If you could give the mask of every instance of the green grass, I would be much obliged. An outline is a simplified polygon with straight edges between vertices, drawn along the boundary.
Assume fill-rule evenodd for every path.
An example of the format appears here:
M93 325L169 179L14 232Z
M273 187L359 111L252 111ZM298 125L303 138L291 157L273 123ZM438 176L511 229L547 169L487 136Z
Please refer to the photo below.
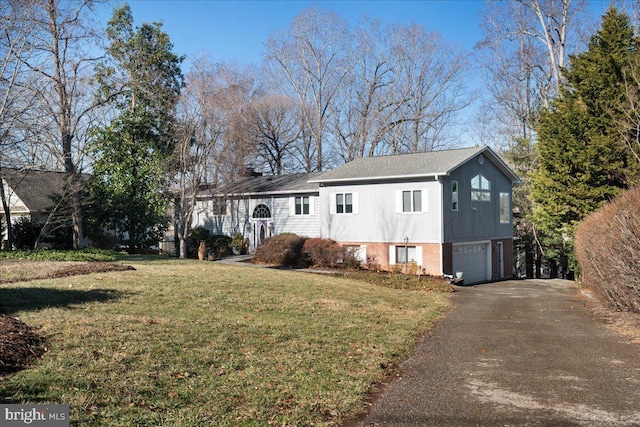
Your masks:
M61 403L71 405L71 425L94 426L313 426L339 425L363 409L367 392L409 353L418 334L430 326L449 305L445 293L395 290L351 279L296 272L199 262L198 261L160 260L131 262L137 271L99 274L0 286L0 300L9 311L47 336L50 350L34 367L0 381L0 401L7 403Z
M96 249L83 249L75 251L53 250L14 251L0 251L0 259L15 259L35 261L93 261L110 262L115 260L121 253L113 251Z

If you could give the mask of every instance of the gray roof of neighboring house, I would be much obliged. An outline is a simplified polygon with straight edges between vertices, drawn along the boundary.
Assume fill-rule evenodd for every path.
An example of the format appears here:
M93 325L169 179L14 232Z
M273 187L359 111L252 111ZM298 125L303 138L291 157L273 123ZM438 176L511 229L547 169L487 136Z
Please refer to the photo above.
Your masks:
M56 195L62 195L67 178L67 176L64 172L33 170L22 170L3 168L1 172L1 176L7 183L11 189L22 201L31 212L43 212L51 208L53 203L52 198Z
M212 188L199 191L199 195L246 195L281 194L310 193L319 191L319 185L316 183L309 183L310 180L319 176L319 173L314 173L304 174L275 175L255 176L242 178L235 182Z
M503 161L487 146L420 153L360 158L322 174L318 177L310 180L314 183L346 182L434 177L447 175L470 159L482 153L489 158L515 183L520 183L519 179Z

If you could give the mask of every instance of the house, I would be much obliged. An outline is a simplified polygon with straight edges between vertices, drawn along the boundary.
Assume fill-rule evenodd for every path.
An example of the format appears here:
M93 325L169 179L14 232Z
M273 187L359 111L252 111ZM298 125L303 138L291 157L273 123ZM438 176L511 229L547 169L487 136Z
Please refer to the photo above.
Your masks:
M385 267L414 260L425 273L435 275L462 273L466 284L512 277L513 233L511 213L512 186L520 180L501 159L488 146L462 149L412 154L363 158L355 160L309 181L320 185L319 194L321 225L321 236L358 249L361 255Z
M12 223L16 223L20 218L25 217L43 223L47 220L48 212L53 208L55 196L63 193L68 177L64 172L33 170L23 170L3 168L1 176L4 193L9 206ZM7 238L5 228L1 239L4 247ZM0 217L5 223L4 210L0 208Z
M237 232L249 239L250 251L259 246L268 237L286 232L312 237L320 237L320 222L318 198L318 184L309 183L309 179L316 178L320 174L295 174L275 176L263 176L258 173L221 187L206 188L198 192L192 227L203 227L213 235L223 234L231 236ZM173 239L170 235L164 242L162 252L173 253Z
M193 225L206 227L214 234L232 234L238 231L250 239L251 250L260 245L267 237L285 232L290 232L309 237L330 238L355 250L362 262L374 262L385 268L414 261L424 273L435 275L462 273L466 283L474 283L512 276L513 242L512 217L512 186L521 181L492 149L487 146L423 153L361 158L324 173L249 177L221 189L201 193Z

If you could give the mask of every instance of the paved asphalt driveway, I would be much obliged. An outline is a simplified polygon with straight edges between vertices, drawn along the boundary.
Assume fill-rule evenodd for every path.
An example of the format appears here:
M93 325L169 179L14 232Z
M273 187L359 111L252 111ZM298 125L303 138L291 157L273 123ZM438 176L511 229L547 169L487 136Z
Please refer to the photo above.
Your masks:
M621 337L607 327L585 304L585 297L569 282L558 280L528 280L503 282L469 287L459 287L453 297L454 308L436 328L418 344L415 355L401 366L400 377L385 389L375 402L368 416L357 425L366 426L640 426L640 346Z

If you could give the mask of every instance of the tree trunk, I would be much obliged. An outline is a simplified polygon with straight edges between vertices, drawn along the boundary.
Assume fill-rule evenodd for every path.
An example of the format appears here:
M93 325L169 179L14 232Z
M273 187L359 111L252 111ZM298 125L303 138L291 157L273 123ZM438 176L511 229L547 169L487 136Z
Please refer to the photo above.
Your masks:
M541 277L542 257L539 246L538 248L537 246L536 252L535 273L535 278L540 279Z
M76 174L72 178L70 199L71 197L71 202L72 238L73 249L81 249L84 245L84 240L82 218L82 206L80 192L81 183Z
M179 240L179 258L184 259L188 258L187 257L187 241L185 237L180 235Z
M13 232L12 227L10 207L4 190L4 186L2 183L2 179L0 176L0 197L5 217L5 223L7 231L7 238L8 240L7 245L7 249L12 250L13 248Z
M527 278L534 278L534 259L533 246L529 243L525 245L525 273Z

